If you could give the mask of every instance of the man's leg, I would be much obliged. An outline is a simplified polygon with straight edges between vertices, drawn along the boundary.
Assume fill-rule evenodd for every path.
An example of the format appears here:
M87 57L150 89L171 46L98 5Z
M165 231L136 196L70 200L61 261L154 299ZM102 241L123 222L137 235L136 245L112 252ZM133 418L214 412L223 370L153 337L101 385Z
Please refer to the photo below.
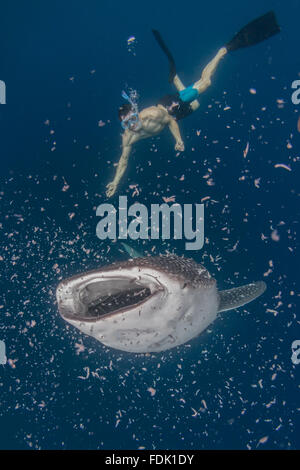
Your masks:
M211 78L215 71L221 59L226 55L227 51L226 47L222 47L218 52L216 56L212 59L204 69L202 73L201 79L196 82L193 84L193 88L197 89L197 90L199 94L204 92L211 84Z
M173 79L173 83L176 88L179 92L186 89L186 87L185 87L180 79L177 74L176 74ZM200 105L197 99L196 99L191 102L190 101L190 106L192 109L194 111L199 108Z
M217 67L220 61L225 55L227 53L227 49L224 47L219 50L217 54L209 63L204 69L202 73L201 79L188 88L193 92L193 89L198 91L199 94L204 92L211 84L211 78ZM174 85L179 92L181 92L188 89L184 86L177 74L173 78ZM189 103L194 112L199 107L199 103L197 99L192 99L194 100ZM184 97L184 93L180 95L184 102L185 101L189 102L189 97L185 96Z

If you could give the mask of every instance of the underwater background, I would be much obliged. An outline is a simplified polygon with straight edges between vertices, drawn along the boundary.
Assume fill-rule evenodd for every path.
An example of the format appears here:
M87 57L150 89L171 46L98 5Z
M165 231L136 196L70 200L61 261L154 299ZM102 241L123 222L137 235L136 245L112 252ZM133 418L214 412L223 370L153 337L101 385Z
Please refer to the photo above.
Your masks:
M6 83L6 104L0 105L0 339L6 343L7 363L0 366L0 449L297 449L300 443L299 390L300 365L292 363L292 342L299 339L299 261L296 238L299 221L299 133L297 127L300 107L291 102L292 82L300 78L299 43L300 0L203 2L155 1L148 3L136 1L39 1L2 3L0 19L0 79ZM243 25L274 8L282 33L258 45L228 54L218 67L209 89L200 96L201 109L179 123L186 150L177 156L172 136L166 130L159 136L136 144L117 194L108 201L118 207L118 195L128 195L128 204L139 202L149 206L171 196L178 203L205 203L205 244L201 251L185 251L184 240L129 242L131 246L147 254L171 252L190 257L205 265L223 289L262 279L268 284L266 294L244 307L223 313L203 334L183 346L162 353L138 355L110 349L68 325L59 315L54 294L59 281L71 275L128 257L119 242L101 241L96 236L96 207L107 200L104 187L112 179L120 154L121 130L117 115L122 89L137 89L140 109L155 104L162 95L174 91L168 81L168 65L150 30L158 28L175 57L179 76L188 85L199 79L203 68L216 53Z

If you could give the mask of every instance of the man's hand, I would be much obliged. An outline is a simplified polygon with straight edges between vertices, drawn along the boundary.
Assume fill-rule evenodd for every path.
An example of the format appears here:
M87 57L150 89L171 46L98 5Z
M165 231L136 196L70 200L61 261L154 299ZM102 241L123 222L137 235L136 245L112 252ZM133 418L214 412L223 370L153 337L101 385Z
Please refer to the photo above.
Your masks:
M175 150L178 151L183 152L185 148L184 145L185 144L181 141L177 141L175 146Z
M107 188L106 195L107 197L111 197L115 194L117 187L117 183L116 183L113 181L107 185L106 188Z

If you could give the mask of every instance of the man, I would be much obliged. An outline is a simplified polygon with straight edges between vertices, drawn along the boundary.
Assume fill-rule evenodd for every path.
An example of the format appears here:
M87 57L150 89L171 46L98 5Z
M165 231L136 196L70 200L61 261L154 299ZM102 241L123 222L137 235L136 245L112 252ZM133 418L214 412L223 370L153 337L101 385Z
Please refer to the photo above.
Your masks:
M205 67L199 80L191 86L185 88L176 72L174 59L164 43L158 31L153 30L156 39L168 58L170 67L170 80L178 90L176 94L164 96L157 105L146 108L139 112L135 103L124 93L123 96L128 102L119 108L119 117L124 132L122 138L122 152L113 181L107 185L106 195L110 197L114 195L121 179L127 167L129 157L133 144L140 140L157 135L167 126L175 140L175 151L184 151L184 145L177 122L190 114L200 106L196 98L210 86L212 76L222 58L229 52L258 43L272 36L280 31L274 12L271 11L249 23L236 34L226 46L221 48L211 62Z

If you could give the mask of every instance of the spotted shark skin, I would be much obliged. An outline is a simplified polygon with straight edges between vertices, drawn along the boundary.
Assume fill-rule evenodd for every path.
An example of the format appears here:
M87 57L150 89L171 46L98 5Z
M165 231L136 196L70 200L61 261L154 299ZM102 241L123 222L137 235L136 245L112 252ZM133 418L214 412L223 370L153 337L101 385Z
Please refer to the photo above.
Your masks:
M56 294L59 312L64 319L84 333L93 337L105 345L119 350L136 353L159 352L184 344L200 334L216 319L218 312L239 307L253 300L264 292L266 285L260 281L225 291L218 291L216 281L210 274L205 267L190 259L173 255L162 255L153 257L142 257L119 262L91 271L74 276L61 282L57 288Z

